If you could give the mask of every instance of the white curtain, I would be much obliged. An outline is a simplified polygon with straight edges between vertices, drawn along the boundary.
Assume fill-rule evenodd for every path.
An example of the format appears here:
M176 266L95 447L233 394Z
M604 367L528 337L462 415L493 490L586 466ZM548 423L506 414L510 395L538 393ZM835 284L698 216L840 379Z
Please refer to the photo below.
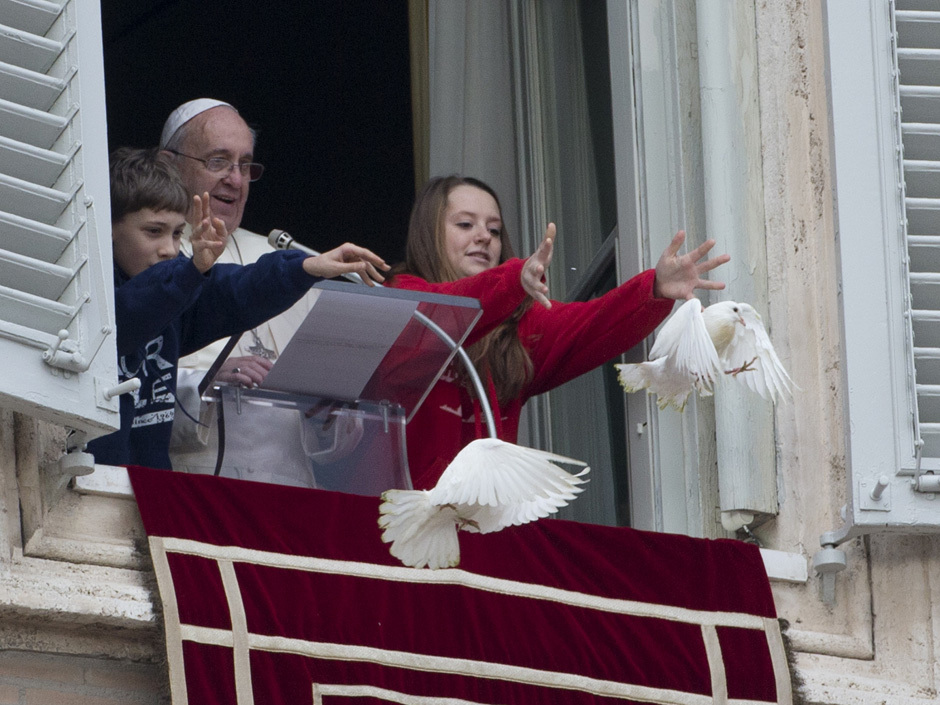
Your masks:
M580 4L564 0L513 3L484 0L431 0L429 5L430 171L432 176L454 173L476 176L491 184L500 196L504 218L518 254L527 255L540 240L549 219L559 226L559 242L549 275L553 297L565 298L567 289L576 284L609 232L604 232L598 188L597 159L613 159L612 154L597 154L589 105L589 89ZM550 448L588 461L595 470L590 487L566 516L603 523L616 522L614 473L626 473L626 468L612 468L609 423L602 374L598 370L528 405L521 424L520 444ZM607 41L606 33L588 41Z
M520 251L520 199L517 174L517 133L513 119L514 105L511 46L508 3L485 0L431 0L429 4L428 31L429 35L430 176L441 176L456 173L481 179L493 187L500 197L504 221L516 250Z

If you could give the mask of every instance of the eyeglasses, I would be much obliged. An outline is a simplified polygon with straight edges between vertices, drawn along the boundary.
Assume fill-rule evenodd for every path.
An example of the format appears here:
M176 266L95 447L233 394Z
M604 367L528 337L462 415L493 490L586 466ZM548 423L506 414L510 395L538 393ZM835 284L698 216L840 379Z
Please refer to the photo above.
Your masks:
M236 166L243 177L247 177L251 183L260 179L264 171L264 167L261 163L248 162L235 163L228 159L220 157L213 157L208 159L204 159L181 153L174 150L167 150L176 155L181 156L201 162L210 173L227 175L231 173Z

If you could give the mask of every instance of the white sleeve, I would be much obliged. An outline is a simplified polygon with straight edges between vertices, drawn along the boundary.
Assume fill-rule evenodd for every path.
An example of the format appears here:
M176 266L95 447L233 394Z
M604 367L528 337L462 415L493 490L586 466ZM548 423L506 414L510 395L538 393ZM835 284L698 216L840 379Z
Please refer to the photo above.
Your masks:
M198 390L199 383L205 374L205 370L180 368L178 370L176 397L177 404L175 410L170 443L170 450L176 452L188 452L201 450L206 447L210 432L215 422L215 405L203 401L200 397Z
M320 416L305 418L302 412L298 411L301 427L301 443L304 451L308 458L318 465L325 465L337 462L349 456L358 446L364 434L364 427L362 419L354 413L339 413L335 415L329 415L327 422Z

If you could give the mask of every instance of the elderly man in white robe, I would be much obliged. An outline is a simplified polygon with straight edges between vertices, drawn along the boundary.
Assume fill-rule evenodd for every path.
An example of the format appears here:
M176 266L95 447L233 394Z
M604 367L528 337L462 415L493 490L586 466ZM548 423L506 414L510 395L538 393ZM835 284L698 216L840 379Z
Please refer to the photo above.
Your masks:
M297 410L243 404L239 413L224 413L224 450L219 464L219 422L218 403L201 401L197 386L227 341L223 340L180 360L177 399L170 453L174 470L307 487L316 487L311 461L330 462L356 441L355 428L344 444L333 447L332 455L320 452L316 437ZM170 114L161 133L160 148L174 157L188 192L195 194L209 193L211 209L224 223L231 237L218 261L247 265L272 249L266 237L240 228L250 184L261 177L264 166L254 161L255 134L234 107L220 100L204 98L186 102ZM309 293L289 310L244 334L214 379L248 387L260 383L311 308L313 299ZM192 254L186 231L181 248L185 254Z

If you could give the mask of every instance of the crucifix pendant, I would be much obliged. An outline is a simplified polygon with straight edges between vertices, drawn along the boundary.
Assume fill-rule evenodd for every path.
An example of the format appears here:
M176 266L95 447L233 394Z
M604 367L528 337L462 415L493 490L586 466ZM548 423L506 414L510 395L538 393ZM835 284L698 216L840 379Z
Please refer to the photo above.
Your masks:
M275 351L265 347L255 330L251 330L254 340L254 345L248 348L248 351L253 355L259 356L272 361L277 358L277 354Z

